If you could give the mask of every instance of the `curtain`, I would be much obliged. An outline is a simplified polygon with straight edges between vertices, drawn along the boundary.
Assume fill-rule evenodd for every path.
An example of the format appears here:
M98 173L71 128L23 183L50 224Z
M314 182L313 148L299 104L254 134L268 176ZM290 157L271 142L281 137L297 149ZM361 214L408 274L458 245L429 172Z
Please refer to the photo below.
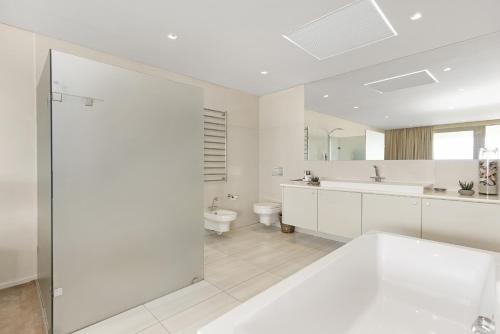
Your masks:
M432 145L433 127L418 127L416 128L409 128L389 130L385 130L385 160L432 160Z

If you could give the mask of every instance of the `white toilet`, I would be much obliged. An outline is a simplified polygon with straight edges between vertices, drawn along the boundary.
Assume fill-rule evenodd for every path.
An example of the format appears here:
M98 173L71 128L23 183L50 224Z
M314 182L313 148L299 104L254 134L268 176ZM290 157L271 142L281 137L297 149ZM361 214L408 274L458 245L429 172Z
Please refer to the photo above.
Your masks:
M259 222L263 224L268 226L279 223L279 215L281 211L281 204L272 202L264 202L262 203L255 203L253 207L255 212L259 217Z

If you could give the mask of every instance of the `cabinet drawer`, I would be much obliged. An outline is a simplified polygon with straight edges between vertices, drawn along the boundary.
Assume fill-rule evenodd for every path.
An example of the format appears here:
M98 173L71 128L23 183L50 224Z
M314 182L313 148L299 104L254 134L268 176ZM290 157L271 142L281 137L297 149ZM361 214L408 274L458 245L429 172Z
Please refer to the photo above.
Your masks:
M283 187L283 223L308 229L310 230L317 231L317 196L318 190L306 188Z
M363 233L373 230L396 233L416 237L421 237L421 199L414 197L385 195L371 194L363 194L362 215L362 229Z
M318 231L335 235L347 238L355 238L361 234L361 193L326 190L318 190Z
M500 251L500 205L494 204L465 202L445 200L423 199L422 216L422 237L428 239L495 251Z

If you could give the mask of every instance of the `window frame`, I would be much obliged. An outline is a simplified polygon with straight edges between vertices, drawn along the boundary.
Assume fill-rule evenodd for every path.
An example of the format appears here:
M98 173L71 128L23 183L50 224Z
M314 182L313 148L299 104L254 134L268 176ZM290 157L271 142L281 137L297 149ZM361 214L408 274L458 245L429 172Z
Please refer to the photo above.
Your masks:
M436 129L433 130L433 143L434 141L434 134L439 133L459 132L472 131L473 133L473 155L471 160L478 159L479 155L480 149L484 147L486 131L486 125L482 125L478 126L464 126L448 127ZM442 159L435 159L433 151L433 160L444 160Z

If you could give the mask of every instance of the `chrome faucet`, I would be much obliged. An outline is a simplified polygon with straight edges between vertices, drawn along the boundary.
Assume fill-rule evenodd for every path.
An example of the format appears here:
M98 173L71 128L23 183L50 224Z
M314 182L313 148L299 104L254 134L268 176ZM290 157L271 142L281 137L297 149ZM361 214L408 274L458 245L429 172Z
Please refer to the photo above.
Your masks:
M217 210L217 206L214 204L218 201L218 197L214 197L212 201L211 207L210 205L208 208L210 211L214 211Z
M385 178L380 176L379 170L377 165L373 165L375 172L375 176L370 178L374 179L375 182L382 182L383 178L384 180Z
M471 328L471 332L475 334L491 334L496 333L495 327L495 323L492 319L482 316L478 316L478 317L473 323Z

